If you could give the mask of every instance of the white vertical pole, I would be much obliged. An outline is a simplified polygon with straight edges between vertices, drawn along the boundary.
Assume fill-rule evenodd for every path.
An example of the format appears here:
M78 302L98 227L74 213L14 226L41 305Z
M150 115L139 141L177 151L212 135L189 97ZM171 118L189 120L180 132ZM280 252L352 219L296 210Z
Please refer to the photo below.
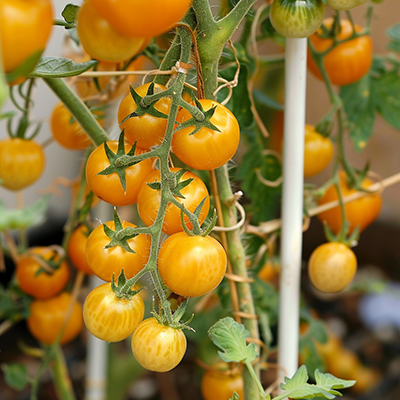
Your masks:
M299 313L300 281L303 216L303 188L304 148L305 107L306 85L306 73L307 39L303 38L299 39L287 38L286 43L285 66L285 104L284 127L283 164L283 188L282 211L281 250L280 305L278 336L278 362L284 369L287 376L292 377L298 368Z

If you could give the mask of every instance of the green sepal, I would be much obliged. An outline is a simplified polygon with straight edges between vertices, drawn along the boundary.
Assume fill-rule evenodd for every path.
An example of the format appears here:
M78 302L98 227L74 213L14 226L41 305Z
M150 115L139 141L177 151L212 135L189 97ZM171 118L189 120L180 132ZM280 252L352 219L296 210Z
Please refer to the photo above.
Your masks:
M45 258L39 255L39 258L45 263L52 269L52 272L47 271L47 270L42 267L41 267L36 271L35 276L35 277L42 273L45 273L49 275L53 274L60 266L62 261L66 258L60 258L59 260L55 261L55 257L56 259L58 252L54 251L49 259L45 259Z
M126 286L128 279L127 279L123 268L120 273L117 280L117 285L115 282L115 274L114 272L112 278L111 283L111 287L113 291L117 298L128 300L129 300L134 296L141 292L144 288L145 287L143 287L138 290L133 290L129 284L127 288Z
M194 235L192 231L188 228L185 221L184 220L184 210L186 209L184 205L182 203L182 209L181 207L180 214L181 224L183 229L187 236L192 236Z
M209 224L203 228L205 229L204 230L201 236L205 237L209 235L213 229L215 227L218 215L217 214L216 210L214 209L213 215L211 220Z
M26 366L22 364L18 363L14 363L10 364L2 364L1 367L4 373L4 379L8 386L16 390L21 391L25 389L29 382L28 371Z
M235 391L234 393L233 391L233 393L229 400L239 400L240 398L239 394Z
M170 185L172 186L170 189L173 196L176 197L184 199L186 198L181 194L181 190L188 186L194 179L195 178L190 178L183 181L179 181L187 171L183 169L181 169L174 173L174 185Z
M161 182L159 182L155 181L157 182L146 183L151 189L156 190L161 190Z

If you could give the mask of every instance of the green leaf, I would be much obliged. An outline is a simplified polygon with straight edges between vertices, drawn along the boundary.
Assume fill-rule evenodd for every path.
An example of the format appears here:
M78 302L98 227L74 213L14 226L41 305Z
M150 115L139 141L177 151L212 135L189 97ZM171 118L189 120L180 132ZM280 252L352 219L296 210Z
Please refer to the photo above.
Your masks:
M227 317L220 320L211 327L208 332L210 338L218 348L224 351L219 351L218 353L223 361L228 362L242 362L246 361L250 363L255 360L258 356L253 343L247 345L246 340L250 333L244 328L244 326L238 323L231 317Z
M321 387L323 387L327 390L336 389L343 389L348 388L353 386L356 382L355 380L345 380L337 378L334 376L328 373L322 373L318 370L316 370L315 373L316 384Z
M28 57L12 72L5 75L6 76L6 80L9 84L10 83L21 77L24 77L28 75L35 67L39 60L44 49L41 49L33 53Z
M386 31L386 33L388 37L391 41L388 46L388 49L400 53L400 23L390 28Z
M30 315L29 306L33 298L23 293L17 286L12 286L5 290L0 284L0 319L5 319L10 320L15 322L20 320L25 319Z
M88 70L99 62L96 60L92 60L82 63L74 63L71 59L60 57L49 56L44 56L40 58L40 59L34 71L33 71L27 76L31 77L52 78L58 78L75 76L80 74Z
M282 111L284 110L284 106L283 105L279 103L271 97L267 95L263 92L255 89L254 93L254 97L255 101L265 106L278 111Z
M70 24L75 24L78 12L80 8L81 7L71 4L67 4L61 14L66 22Z
M29 382L28 373L26 366L22 364L16 363L11 364L2 364L1 368L4 372L4 377L6 382L8 386L12 387L14 389L21 391L26 387Z
M315 377L311 371L321 370L325 371L325 366L324 362L321 357L316 348L314 342L310 336L306 335L307 336L301 336L299 342L299 351L301 355L303 363L305 364L307 368L310 372L310 377L315 380Z
M22 209L9 210L5 208L4 203L0 202L0 231L6 230L19 229L25 228L40 224L44 221L47 208L50 200L50 196L46 195L41 198L34 203L27 207Z

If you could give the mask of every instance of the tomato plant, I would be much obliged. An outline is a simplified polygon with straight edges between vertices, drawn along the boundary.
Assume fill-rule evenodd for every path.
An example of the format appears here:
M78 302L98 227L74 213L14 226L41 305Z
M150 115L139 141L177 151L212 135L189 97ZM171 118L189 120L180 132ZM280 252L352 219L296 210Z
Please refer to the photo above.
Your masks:
M105 283L92 290L86 298L83 308L83 316L84 322L88 330L95 336L108 342L116 342L125 339L132 334L138 325L142 321L144 314L144 305L143 301L139 295L135 295L130 299L118 298L113 291L110 283Z
M84 225L79 225L72 233L70 237L68 242L67 253L69 258L72 263L77 269L82 271L86 274L91 275L94 273L90 267L87 260L86 255L86 245L89 234L88 228Z
M341 243L330 242L318 246L313 252L308 263L308 274L313 285L319 290L323 292L330 293L338 292L346 288L352 280L357 270L357 260L352 250L343 244Z
M182 359L186 351L187 343L186 338L182 330L169 327L162 325L154 318L148 318L141 322L133 333L131 345L133 354L135 358L141 366L148 370L158 372L166 372L176 367Z
M41 146L33 140L28 140L17 138L8 138L0 141L0 173L1 185L6 188L15 191L25 188L39 179L43 171L45 163L45 155Z
M44 300L36 300L31 303L30 308L30 315L27 320L29 330L34 337L39 341L46 344L53 344L57 339L66 320L67 314L72 298L68 292L63 292L57 296ZM80 332L83 326L82 311L82 306L76 299L73 303L71 313L66 323L65 328L61 336L59 343L64 344L74 339Z
M366 3L369 0L327 0L327 5L337 10L349 10L356 7Z
M47 299L59 293L65 286L70 278L70 274L68 264L64 261L60 262L60 258L59 254L50 248L44 247L36 247L29 250L29 254L21 257L16 267L16 275L20 289L30 295L38 299ZM42 258L44 262L49 261L56 264L53 269L49 264L46 269L42 267L40 263L34 256Z
M240 134L239 125L234 115L224 106L214 101L208 100L198 100L205 112L206 111L216 108L209 121L215 127L203 127L194 134L195 127L190 126L183 129L177 130L174 134L172 142L172 151L183 162L190 167L201 170L211 170L219 167L226 163L232 158L236 151L239 144ZM177 116L177 120L180 124L188 121L193 117L186 109L182 109Z
M321 36L322 30L318 31L310 37L310 43L317 52L327 52L324 57L323 62L327 74L332 84L341 86L348 85L356 82L366 75L370 68L372 61L372 41L369 35L364 35L345 41L352 36L353 32L352 24L349 20L343 19L340 22L340 29L337 35L337 40L344 42L331 49L334 39ZM318 78L322 79L321 73L311 55L307 59L307 65L310 72ZM332 28L333 22L333 18L324 20L324 24L328 29ZM355 31L359 32L363 29L355 24Z

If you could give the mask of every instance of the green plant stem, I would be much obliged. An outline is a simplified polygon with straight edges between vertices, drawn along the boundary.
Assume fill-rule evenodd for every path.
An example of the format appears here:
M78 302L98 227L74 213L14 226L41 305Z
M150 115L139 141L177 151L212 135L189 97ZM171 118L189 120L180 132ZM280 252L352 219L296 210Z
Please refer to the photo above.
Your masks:
M43 78L46 83L60 99L72 114L75 119L83 128L97 147L109 138L106 132L99 124L89 109L84 103L71 89L61 78Z
M254 382L258 389L260 397L263 399L267 399L268 398L266 394L265 393L264 388L263 388L255 370L254 369L252 364L246 360L245 364Z

